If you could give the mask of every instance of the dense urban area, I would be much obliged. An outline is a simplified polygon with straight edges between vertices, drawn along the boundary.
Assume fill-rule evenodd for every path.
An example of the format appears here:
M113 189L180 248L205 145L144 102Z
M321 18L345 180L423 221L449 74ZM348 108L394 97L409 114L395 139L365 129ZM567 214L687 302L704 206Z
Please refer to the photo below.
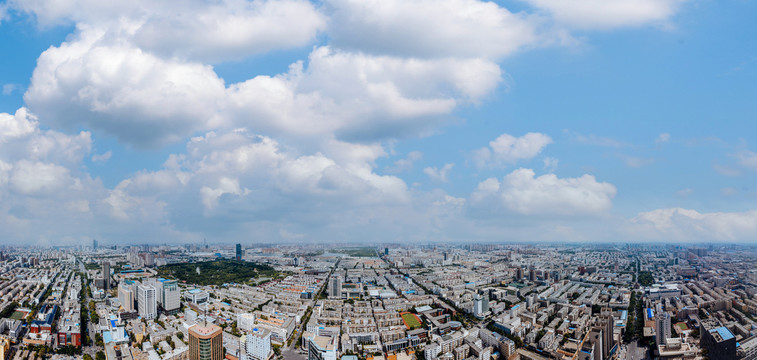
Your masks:
M757 253L753 247L736 245L520 245L444 244L417 246L394 244L371 247L304 245L277 245L99 246L97 241L74 248L2 247L0 263L0 359L138 359L431 360L574 359L578 360L633 359L757 359Z

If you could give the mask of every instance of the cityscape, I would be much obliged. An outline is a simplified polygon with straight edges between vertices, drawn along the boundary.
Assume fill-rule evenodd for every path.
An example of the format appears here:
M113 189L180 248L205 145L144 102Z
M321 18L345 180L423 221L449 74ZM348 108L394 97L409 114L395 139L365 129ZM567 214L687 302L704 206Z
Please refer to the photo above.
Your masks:
M413 246L394 244L376 247L277 245L103 246L94 239L91 245L66 248L3 247L0 256L0 359L101 359L362 360L621 359L757 359L757 247L739 245L695 246L645 244L567 245L487 244L432 244Z
M757 0L0 0L0 360L757 360Z

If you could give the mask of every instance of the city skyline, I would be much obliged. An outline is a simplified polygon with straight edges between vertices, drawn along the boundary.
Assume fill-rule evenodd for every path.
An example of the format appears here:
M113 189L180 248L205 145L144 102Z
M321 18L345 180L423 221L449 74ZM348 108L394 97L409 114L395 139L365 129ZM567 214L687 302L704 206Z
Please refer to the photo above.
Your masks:
M756 4L669 0L562 1L538 0L484 2L476 0L358 1L197 1L179 9L164 3L137 1L121 4L78 0L62 4L11 0L0 3L0 42L7 53L0 62L0 173L0 245L87 246L96 238L100 245L234 243L561 243L753 243L757 234L756 190L757 148L753 122L757 82Z

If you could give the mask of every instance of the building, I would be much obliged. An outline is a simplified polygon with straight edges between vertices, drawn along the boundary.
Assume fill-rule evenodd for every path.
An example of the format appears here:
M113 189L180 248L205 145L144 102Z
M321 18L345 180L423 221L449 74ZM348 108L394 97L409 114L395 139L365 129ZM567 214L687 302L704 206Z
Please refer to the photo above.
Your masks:
M161 307L165 313L172 314L179 313L181 296L177 280L173 280L159 279L157 284L159 293L158 299Z
M255 327L255 315L252 313L242 313L238 314L237 321L237 328L245 332L252 332Z
M133 288L134 282L129 280L125 280L118 284L118 297L119 301L125 312L133 312L135 309L134 305L135 299Z
M337 343L335 337L312 335L308 339L308 360L337 360Z
M241 244L236 244L236 259L237 261L241 261L242 257L242 249Z
M266 360L270 355L272 350L271 345L271 332L266 329L253 328L251 332L246 335L245 348L246 360Z
M219 360L223 359L223 330L218 326L210 324L209 326L195 325L188 329L189 341L189 360Z
M387 256L389 255L389 250L390 249L386 248L384 250L384 255Z
M208 301L209 297L208 293L200 289L193 289L185 292L184 297L185 300L195 304L200 305L204 304Z
M473 311L475 317L479 318L483 318L489 310L488 301L488 296L486 295L476 294L474 298L474 302Z
M5 360L10 349L10 340L4 336L0 336L0 360Z
M137 293L138 311L140 316L145 319L153 319L157 317L157 304L156 291L155 287L148 285L139 285L137 288Z
M658 345L662 345L666 344L667 339L671 337L671 323L670 314L666 312L659 312L655 317L656 342Z
M93 239L93 250L95 250L96 251L98 247L98 241L95 239Z
M336 274L335 274L331 276L329 283L329 296L330 298L341 299L342 295L342 293L341 278Z
M701 340L700 345L703 348L708 350L708 357L712 360L717 360L736 359L736 338L727 328L723 326L711 328L705 327L700 333Z
M103 261L102 266L103 290L104 288L106 291L110 289L111 282L110 281L110 262L108 261Z

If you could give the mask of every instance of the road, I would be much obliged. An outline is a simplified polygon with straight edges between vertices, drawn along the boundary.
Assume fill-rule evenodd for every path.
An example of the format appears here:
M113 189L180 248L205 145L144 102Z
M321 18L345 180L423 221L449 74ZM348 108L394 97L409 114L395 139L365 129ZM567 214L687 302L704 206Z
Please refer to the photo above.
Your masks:
M634 341L627 345L626 360L635 360L650 359L647 353L647 348L639 345L638 341Z

